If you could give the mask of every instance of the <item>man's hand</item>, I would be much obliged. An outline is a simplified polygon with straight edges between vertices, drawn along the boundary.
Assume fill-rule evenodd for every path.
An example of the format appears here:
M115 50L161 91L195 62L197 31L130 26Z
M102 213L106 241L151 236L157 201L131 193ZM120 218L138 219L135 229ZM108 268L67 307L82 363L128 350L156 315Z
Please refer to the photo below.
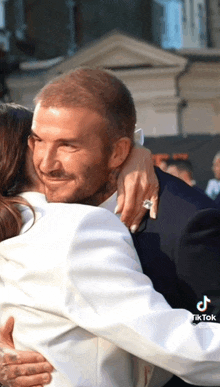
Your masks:
M117 213L121 213L121 220L133 232L137 231L143 217L147 211L143 206L143 201L147 199L153 202L153 204L150 210L150 217L154 219L156 218L158 202L158 194L159 186L157 178L154 171L152 158L151 157L151 152L147 149L143 147L134 147L131 152L131 153L126 161L118 179L118 200Z
M28 351L19 351L15 350L12 335L14 324L14 320L11 316L7 321L4 327L0 328L0 383L6 387L29 387L33 386L38 387L42 387L51 382L51 372L53 371L53 367L46 360L42 355L36 352Z

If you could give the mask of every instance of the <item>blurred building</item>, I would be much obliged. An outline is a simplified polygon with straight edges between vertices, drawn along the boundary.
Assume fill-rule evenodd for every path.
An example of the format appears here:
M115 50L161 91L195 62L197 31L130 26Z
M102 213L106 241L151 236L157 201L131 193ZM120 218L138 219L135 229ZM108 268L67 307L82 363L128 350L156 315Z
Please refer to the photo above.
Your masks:
M67 55L69 50L73 53L75 49L74 24L74 6L75 2L70 0L0 0L0 13L2 17L2 23L4 26L3 34L7 35L7 48L9 61L18 61L34 59L50 59L59 56ZM5 41L1 35L0 40Z
M196 48L202 48L207 46L207 25L206 21L207 5L206 0L83 0L0 0L0 40L5 46L10 60L19 60L28 56L40 59L49 59L58 56L72 55L78 49L100 38L114 29L118 29L132 36L157 45L165 49ZM218 31L217 23L214 17L218 1L211 0L210 11L213 15L211 25L213 30ZM212 38L213 42L216 42L215 31Z
M16 101L31 107L33 97L46 81L55 75L81 65L100 66L111 69L126 83L133 93L138 113L138 126L142 127L146 136L186 135L191 134L220 134L220 0L214 0L55 0L0 0L0 43L6 51L9 64L13 71L8 79L12 98Z

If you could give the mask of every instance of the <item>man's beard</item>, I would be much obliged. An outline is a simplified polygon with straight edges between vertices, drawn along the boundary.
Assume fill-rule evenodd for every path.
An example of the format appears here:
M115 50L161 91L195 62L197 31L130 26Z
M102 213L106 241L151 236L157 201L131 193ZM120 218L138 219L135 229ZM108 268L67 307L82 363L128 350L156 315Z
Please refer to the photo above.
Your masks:
M76 188L72 194L65 194L65 182L63 188L63 196L62 193L62 188L59 188L60 193L57 194L57 189L52 190L50 186L47 192L47 186L45 183L45 192L46 198L48 202L54 202L87 204L88 205L97 206L106 200L116 191L117 187L117 179L119 172L115 170L111 171L107 170L104 175L106 176L101 185L91 194L88 191L88 194L85 194L86 189L82 187ZM73 181L77 179L74 174L68 175L61 172L55 172L50 174L50 177L67 179L67 182L71 180ZM87 174L89 177L89 168ZM87 183L89 184L90 179Z

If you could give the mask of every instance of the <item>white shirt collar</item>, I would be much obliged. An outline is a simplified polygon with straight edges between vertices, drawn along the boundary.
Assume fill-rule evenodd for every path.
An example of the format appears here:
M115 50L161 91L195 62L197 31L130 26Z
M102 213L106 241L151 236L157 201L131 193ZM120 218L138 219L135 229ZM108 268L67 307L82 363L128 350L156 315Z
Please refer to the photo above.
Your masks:
M108 210L113 213L115 213L115 211L117 204L117 192L115 192L115 193L111 195L108 199L99 205L99 207L104 208ZM120 219L120 214L116 214L116 217L117 215Z
M23 192L25 193L21 193L20 195L33 205L44 207L47 203L45 196L46 195L36 192ZM113 213L115 213L115 211L117 204L117 191L111 195L108 199L99 205L99 207L104 208L108 210ZM117 215L120 219L120 214L118 214ZM21 206L21 209L23 209L23 206Z

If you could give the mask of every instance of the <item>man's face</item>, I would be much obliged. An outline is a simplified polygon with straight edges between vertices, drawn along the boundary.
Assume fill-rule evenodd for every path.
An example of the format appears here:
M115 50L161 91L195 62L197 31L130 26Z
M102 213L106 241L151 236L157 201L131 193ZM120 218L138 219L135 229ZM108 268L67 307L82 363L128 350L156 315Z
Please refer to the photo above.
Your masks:
M103 118L97 113L86 108L43 108L38 104L34 113L32 129L33 133L28 143L33 151L33 160L36 171L40 179L45 184L45 194L49 202L66 202L71 203L75 202L82 203L101 204L96 202L96 197L105 191L109 176L108 160L109 156L105 154L102 136L103 127L106 125Z
M220 180L220 159L218 159L220 158L216 159L213 163L212 169L215 177L217 180Z

